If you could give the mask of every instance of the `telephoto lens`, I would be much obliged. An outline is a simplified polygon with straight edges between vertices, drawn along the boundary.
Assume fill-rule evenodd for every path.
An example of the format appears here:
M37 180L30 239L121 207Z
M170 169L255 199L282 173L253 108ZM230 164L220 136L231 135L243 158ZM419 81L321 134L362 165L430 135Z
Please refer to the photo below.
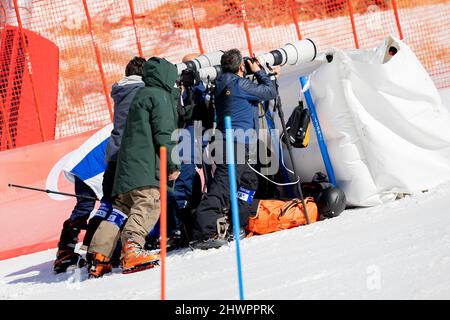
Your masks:
M203 68L198 71L199 76L200 80L204 82L205 83L213 81L217 78L222 74L222 69L220 65L214 65L214 66Z
M287 44L281 48L273 50L258 57L259 62L264 66L271 66L296 65L312 61L316 58L317 52L316 46L313 41L309 39L302 40L293 42Z
M220 65L220 60L223 54L223 51L217 51L215 52L203 54L192 60L188 61L185 63L180 63L176 64L178 77L179 76L180 76L183 70L188 69L190 69L194 71L198 71L203 68L212 67L210 66Z

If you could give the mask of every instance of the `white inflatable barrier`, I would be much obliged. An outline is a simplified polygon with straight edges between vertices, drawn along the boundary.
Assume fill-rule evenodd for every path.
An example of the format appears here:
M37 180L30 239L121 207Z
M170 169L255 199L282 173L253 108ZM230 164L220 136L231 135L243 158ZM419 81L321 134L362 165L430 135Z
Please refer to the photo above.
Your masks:
M450 180L450 113L442 104L439 94L431 79L415 55L405 43L390 36L377 49L346 52L332 49L333 61L327 64L325 58L320 65L312 74L310 80L310 88L335 173L338 185L345 193L349 205L366 206L377 205L394 199L401 194L407 194L425 190ZM308 149L295 149L295 154L303 181L309 181L316 171L325 171L313 130ZM283 77L280 81L280 89L286 120L301 95L293 92L300 92L298 70ZM388 53L391 46L398 52L393 56Z

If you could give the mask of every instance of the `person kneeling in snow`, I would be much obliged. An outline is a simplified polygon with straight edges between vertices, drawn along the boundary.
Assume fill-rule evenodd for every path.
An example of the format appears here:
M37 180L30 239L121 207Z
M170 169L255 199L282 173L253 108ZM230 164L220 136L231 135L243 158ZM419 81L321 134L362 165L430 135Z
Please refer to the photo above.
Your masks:
M177 126L176 103L177 91L175 87L175 81L177 76L176 67L165 59L154 57L148 60L144 66L144 81L146 86L139 90L130 108L119 152L114 185L112 194L114 198L113 210L108 219L102 221L93 237L88 252L93 255L92 265L89 270L89 277L100 277L112 270L111 257L117 242L120 236L123 246L121 260L121 265L124 273L136 271L152 267L159 262L159 255L144 249L145 237L158 220L160 209L159 176L159 150L161 146L166 146L168 150L168 162L169 180L175 180L179 173L177 166L172 161L170 155L175 144L171 139L171 135Z
M97 133L80 147L66 163L64 172L69 175L69 179L74 180L76 196L84 196L77 198L77 202L70 218L65 221L61 233L56 260L53 267L56 273L65 272L71 265L77 265L81 256L73 251L78 241L78 236L81 229L87 229L82 245L87 248L100 222L107 218L112 211L111 196L115 173L117 157L129 107L136 93L145 84L142 80L143 66L146 61L143 57L135 57L127 63L125 70L125 77L112 86L111 96L114 101L114 125L109 125ZM101 201L100 206L93 217L87 222L90 214L94 209L96 195ZM86 261L90 264L90 258L88 254ZM121 254L119 246L116 255Z

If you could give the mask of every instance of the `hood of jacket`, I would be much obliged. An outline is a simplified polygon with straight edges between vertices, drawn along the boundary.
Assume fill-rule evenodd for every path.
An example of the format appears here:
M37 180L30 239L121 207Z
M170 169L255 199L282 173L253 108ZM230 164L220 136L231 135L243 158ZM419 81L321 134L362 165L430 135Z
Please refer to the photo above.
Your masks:
M156 57L151 57L144 65L144 75L143 79L146 85L161 88L173 94L174 91L176 90L175 83L177 76L177 70L175 66L171 63L165 59L160 58Z
M144 82L142 81L142 77L135 75L131 75L133 76L125 77L122 79L117 83L113 84L111 92L111 97L114 99L115 103L118 103L128 96L128 95L136 89L136 87L140 87L144 86Z

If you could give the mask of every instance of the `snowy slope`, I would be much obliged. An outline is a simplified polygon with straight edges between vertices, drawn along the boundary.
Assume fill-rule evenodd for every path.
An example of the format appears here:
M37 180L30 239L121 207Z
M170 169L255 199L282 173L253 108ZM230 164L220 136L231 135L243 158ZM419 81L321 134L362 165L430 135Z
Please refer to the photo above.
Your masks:
M251 299L362 299L368 298L413 299L450 298L450 182L426 193L412 196L378 207L345 211L340 217L311 225L272 234L244 240L242 246L246 298ZM50 250L0 262L0 299L159 299L160 268L123 276L118 268L113 274L97 280L87 280L85 271L54 276L51 270L55 250ZM187 250L169 255L167 262L167 298L172 299L237 299L235 252L234 244L217 250L201 251Z

